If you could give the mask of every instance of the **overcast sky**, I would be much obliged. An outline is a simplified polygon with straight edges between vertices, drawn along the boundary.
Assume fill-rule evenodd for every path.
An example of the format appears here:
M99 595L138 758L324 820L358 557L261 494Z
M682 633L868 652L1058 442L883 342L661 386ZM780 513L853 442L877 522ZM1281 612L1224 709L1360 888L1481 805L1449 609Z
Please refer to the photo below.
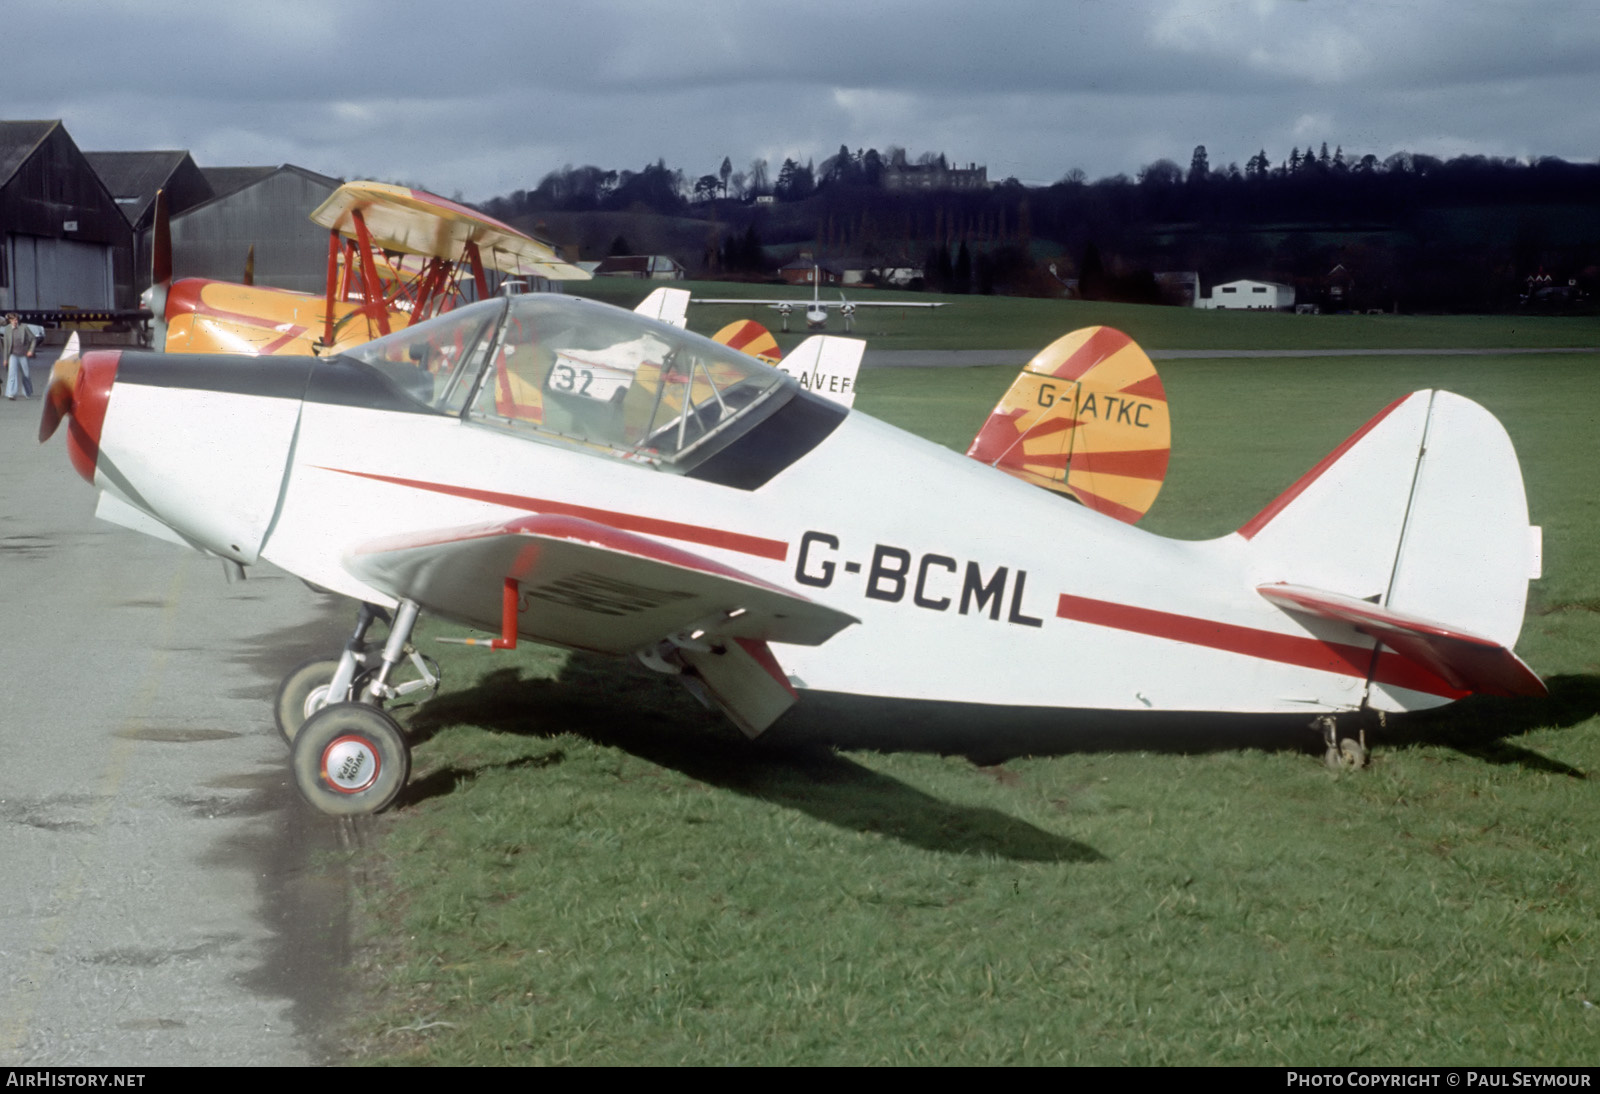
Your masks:
M658 158L692 178L716 171L725 155L741 171L754 159L827 158L841 145L931 151L988 165L989 177L1049 183L1076 167L1099 179L1166 157L1186 166L1196 144L1206 145L1213 169L1265 150L1275 163L1307 145L1385 157L1395 151L1600 160L1600 5L1593 0L657 0L478 0L448 13L440 0L257 0L239 5L185 0L35 0L7 5L1 23L0 118L60 118L83 150L188 149L202 167L292 163L331 175L397 180L476 200L528 187L564 163L635 169Z

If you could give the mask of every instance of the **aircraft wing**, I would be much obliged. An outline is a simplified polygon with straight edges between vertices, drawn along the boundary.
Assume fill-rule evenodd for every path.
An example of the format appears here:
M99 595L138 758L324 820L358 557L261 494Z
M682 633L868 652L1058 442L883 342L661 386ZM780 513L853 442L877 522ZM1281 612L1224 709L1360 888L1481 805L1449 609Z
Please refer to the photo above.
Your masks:
M1491 639L1350 596L1302 586L1281 583L1259 586L1257 591L1269 601L1290 612L1348 623L1393 649L1396 653L1464 692L1508 696L1541 696L1547 693L1544 683L1510 650Z
M648 538L575 517L538 515L503 523L422 533L363 545L343 560L350 573L394 597L414 599L424 610L502 634L501 649L520 636L611 654L635 654L650 667L681 674L690 689L720 707L748 736L758 735L795 702L795 692L767 642L819 645L857 619L724 565Z
M613 655L630 653L686 628L697 627L717 636L818 646L856 619L715 561L649 538L576 517L534 515L499 524L440 530L367 543L345 557L344 566L355 576L392 596L414 599L426 610L492 631L502 629L502 581L510 578L519 584L519 635Z
M553 280L580 280L592 277L588 272L563 260L552 246L455 202L419 190L367 181L345 183L310 215L313 222L352 237L355 233L353 214L359 211L376 248L459 260L468 241L477 244L484 266L509 274L541 276Z

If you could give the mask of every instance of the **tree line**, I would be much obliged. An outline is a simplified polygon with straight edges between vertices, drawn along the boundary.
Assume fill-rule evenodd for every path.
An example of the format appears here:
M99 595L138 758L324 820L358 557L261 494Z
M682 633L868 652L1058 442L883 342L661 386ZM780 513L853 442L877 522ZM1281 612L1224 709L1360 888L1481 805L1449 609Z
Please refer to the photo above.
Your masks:
M692 178L658 161L637 171L565 166L545 175L535 188L491 199L483 209L502 219L535 219L557 213L618 212L704 219L713 229L701 256L685 256L698 274L761 273L806 247L825 256L874 258L919 266L930 289L1058 294L1067 286L1124 300L1159 296L1155 272L1194 271L1205 286L1244 276L1293 283L1307 300L1326 299L1330 277L1342 278L1340 304L1366 308L1489 310L1515 306L1537 273L1592 293L1600 260L1600 165L1546 157L1529 160L1476 156L1443 159L1420 153L1350 155L1323 144L1275 160L1263 149L1243 164L1213 165L1204 146L1194 147L1187 166L1161 158L1136 172L1094 180L1075 169L1047 187L1006 179L981 190L929 192L883 186L886 171L945 168L944 154L846 148L821 161L788 159L774 171L759 158L736 170L729 156L714 170Z

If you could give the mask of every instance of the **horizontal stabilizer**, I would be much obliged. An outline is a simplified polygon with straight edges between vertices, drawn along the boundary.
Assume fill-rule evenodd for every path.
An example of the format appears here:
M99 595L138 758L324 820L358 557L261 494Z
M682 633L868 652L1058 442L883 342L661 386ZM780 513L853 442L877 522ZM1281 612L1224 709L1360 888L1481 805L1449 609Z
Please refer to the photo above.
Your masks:
M863 340L829 335L815 335L805 340L775 367L798 380L803 388L846 407L852 406L855 396L855 383L866 345Z
M1500 696L1539 696L1547 693L1543 682L1509 649L1491 639L1350 596L1302 586L1279 583L1259 586L1257 591L1268 600L1289 612L1347 623L1389 647L1406 660L1426 669L1460 691Z

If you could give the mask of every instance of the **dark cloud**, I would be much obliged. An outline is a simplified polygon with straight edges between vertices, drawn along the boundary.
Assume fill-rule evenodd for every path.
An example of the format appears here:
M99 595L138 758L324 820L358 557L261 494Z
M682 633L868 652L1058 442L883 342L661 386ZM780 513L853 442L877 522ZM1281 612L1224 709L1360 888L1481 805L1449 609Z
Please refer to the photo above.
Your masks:
M1093 176L1130 173L1159 156L1184 161L1195 144L1207 144L1214 165L1326 142L1383 156L1397 150L1593 159L1600 151L1600 120L1588 106L1600 61L1600 25L1588 0L1546 0L1539 4L1434 0L1173 0L1161 3L908 0L794 2L598 0L564 6L488 0L449 13L437 3L285 0L244 7L160 0L31 4L7 14L6 39L23 47L3 73L7 117L61 117L86 149L188 147L203 164L294 162L326 173L397 178L478 198L528 185L564 162L635 168L659 158L691 174L714 170L726 154L741 168L754 158L827 157L840 146L935 150L989 164L992 174L1047 182L1078 166Z

